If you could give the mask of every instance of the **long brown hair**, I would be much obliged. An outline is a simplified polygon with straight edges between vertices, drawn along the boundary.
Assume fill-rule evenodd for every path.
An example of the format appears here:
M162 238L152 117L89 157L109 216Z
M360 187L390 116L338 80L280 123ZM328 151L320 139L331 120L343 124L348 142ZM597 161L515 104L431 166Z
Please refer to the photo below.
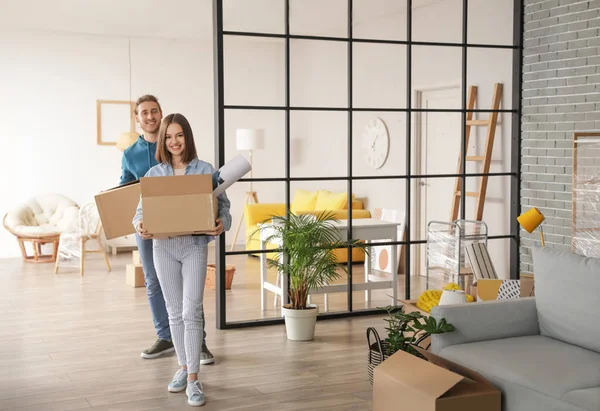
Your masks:
M194 141L192 129L187 119L181 114L176 113L168 115L162 120L157 141L156 160L160 163L165 163L172 164L172 154L166 149L166 131L169 125L173 123L180 125L184 134L185 148L183 155L183 162L187 164L197 157L197 153Z

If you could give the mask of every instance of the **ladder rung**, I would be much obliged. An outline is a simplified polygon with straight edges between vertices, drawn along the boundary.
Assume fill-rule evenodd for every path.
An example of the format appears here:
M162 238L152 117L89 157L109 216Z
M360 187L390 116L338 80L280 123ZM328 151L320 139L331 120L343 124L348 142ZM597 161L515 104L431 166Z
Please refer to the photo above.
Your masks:
M484 161L485 157L483 156L467 156L466 159L468 161Z
M474 126L478 126L489 125L489 120L467 120L466 123L467 125Z
M479 195L479 193L477 192L467 192L465 193L467 197L478 197ZM455 196L461 196L461 192L459 191L455 193Z

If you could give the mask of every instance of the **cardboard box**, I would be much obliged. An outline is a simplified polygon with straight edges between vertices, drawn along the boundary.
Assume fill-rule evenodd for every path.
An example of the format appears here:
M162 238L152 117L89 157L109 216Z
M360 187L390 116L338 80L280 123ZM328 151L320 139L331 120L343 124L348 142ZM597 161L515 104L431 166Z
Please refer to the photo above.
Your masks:
M408 410L431 411L457 411L474 410L501 411L501 392L478 373L428 352L419 349L419 352L425 356L427 360L422 359L414 355L402 351L398 351L379 365L374 370L373 405L373 411L393 411Z
M139 250L133 250L132 253L132 260L133 264L139 265L142 264L141 261Z
M212 176L208 173L199 175L167 176L144 178L140 179L143 216L144 228L150 233L158 237L194 234L201 234L214 230L216 225L215 221L218 214L217 199L213 192Z
M140 185L139 180L101 192L95 196L95 200L106 237L108 240L136 233L132 221L140 200Z
M417 307L418 300L400 300L401 303L404 307L404 312L407 313L418 312L427 317L431 315L425 311L424 311Z
M474 286L477 297L477 301L500 300L534 296L534 280L529 278L521 278L520 280L506 279L480 279L477 283L477 287Z
M126 284L133 287L145 287L145 282L143 269L141 264L128 264L126 267Z

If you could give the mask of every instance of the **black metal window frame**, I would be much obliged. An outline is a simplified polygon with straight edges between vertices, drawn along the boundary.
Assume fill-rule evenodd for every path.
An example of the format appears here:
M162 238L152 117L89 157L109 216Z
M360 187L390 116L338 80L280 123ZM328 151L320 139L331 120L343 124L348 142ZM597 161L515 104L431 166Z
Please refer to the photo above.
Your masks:
M501 176L510 177L510 234L492 236L488 239L510 239L510 278L519 279L519 228L517 220L520 210L521 152L521 89L522 81L523 21L524 7L523 0L513 0L513 45L473 44L467 42L468 14L468 0L463 0L462 29L462 43L412 41L412 0L406 0L407 28L405 41L353 38L353 0L348 0L348 37L296 35L290 33L290 0L285 0L285 34L227 31L223 30L223 0L213 0L213 34L215 121L215 161L218 168L225 163L224 118L226 110L264 110L285 112L285 177L244 179L240 181L265 182L285 182L285 201L287 213L290 206L290 183L296 181L347 181L347 192L352 193L353 180L371 180L398 179L408 181L421 178L461 178L461 197L460 218L465 219L466 178L485 176ZM406 138L406 175L354 176L352 168L353 112L406 112L406 135L410 136L412 132L412 112L450 112L461 113L462 121L461 146L462 172L455 174L420 175L411 173L411 138ZM285 106L226 105L224 100L224 36L279 38L285 40ZM347 43L348 79L348 103L346 107L312 107L290 106L290 41L293 39ZM290 115L291 111L342 111L348 113L347 159L348 175L335 177L291 177L290 156ZM353 107L353 43L393 44L406 46L406 108L377 107L373 108ZM413 45L422 46L456 47L462 50L462 80L461 85L462 103L460 109L425 109L412 107L412 49ZM510 109L466 109L467 95L467 52L468 48L512 49L512 105ZM510 113L512 121L511 136L511 172L485 173L466 173L466 112L483 113ZM226 329L277 324L281 324L285 321L282 317L227 322L225 279L226 256L255 254L270 251L264 250L226 251L225 235L221 235L216 242L216 324L218 329ZM406 247L405 258L405 298L410 299L411 244L425 244L426 240L412 240L410 236L411 226L411 184L406 184L406 236L404 241L382 242L377 245L402 245ZM381 309L369 309L353 310L352 291L352 256L348 252L348 287L347 312L320 313L317 320L322 320L355 316L383 314ZM352 239L352 203L348 203L348 236Z

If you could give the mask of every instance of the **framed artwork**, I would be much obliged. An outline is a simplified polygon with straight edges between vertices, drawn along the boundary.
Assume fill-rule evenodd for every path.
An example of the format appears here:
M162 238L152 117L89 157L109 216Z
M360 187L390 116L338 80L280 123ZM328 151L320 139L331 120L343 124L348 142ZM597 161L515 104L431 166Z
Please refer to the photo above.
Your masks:
M370 256L372 269L387 273L391 273L391 245L381 246L376 246L376 242L388 242L392 239L372 240L373 247ZM398 228L397 237L400 242L404 239L405 227L406 221L404 212L399 210L380 208L375 208L373 214L373 218L387 221L391 221L399 223ZM402 245L397 245L398 271L402 271Z
M97 145L116 145L121 134L127 131L136 132L136 125L134 109L135 109L135 103L131 101L111 100L96 100L97 124Z

